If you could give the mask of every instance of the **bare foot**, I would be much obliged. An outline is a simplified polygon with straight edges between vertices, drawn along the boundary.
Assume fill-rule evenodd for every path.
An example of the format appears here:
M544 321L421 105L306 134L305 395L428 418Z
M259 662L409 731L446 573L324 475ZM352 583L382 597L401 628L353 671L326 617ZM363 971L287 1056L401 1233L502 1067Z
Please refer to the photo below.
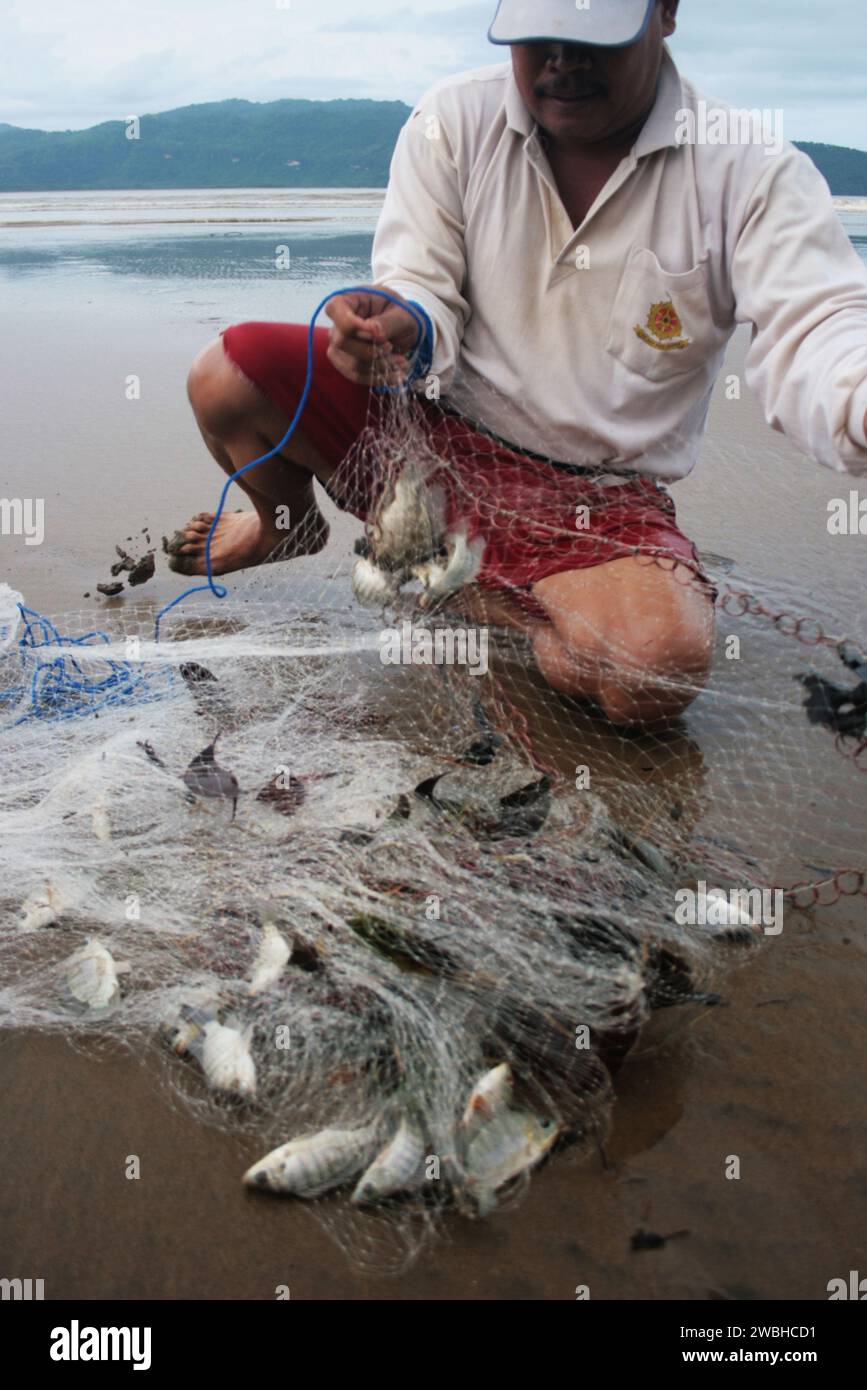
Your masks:
M314 500L309 510L296 527L289 531L265 525L256 511L238 511L222 514L215 530L211 545L212 574L219 575L262 564L318 552L326 545L329 529ZM169 557L169 567L179 573L191 576L206 574L206 543L214 515L200 512L169 540L163 537L163 550Z

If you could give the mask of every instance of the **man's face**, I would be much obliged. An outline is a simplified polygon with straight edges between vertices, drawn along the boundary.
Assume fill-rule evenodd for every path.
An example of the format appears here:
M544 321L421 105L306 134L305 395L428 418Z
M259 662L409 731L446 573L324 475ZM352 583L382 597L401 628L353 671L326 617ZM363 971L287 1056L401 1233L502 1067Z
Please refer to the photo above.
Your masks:
M674 32L678 0L659 0L641 39L623 49L545 42L511 45L513 71L524 102L540 127L558 144L575 146L612 140L629 131L649 111L654 99L665 38Z

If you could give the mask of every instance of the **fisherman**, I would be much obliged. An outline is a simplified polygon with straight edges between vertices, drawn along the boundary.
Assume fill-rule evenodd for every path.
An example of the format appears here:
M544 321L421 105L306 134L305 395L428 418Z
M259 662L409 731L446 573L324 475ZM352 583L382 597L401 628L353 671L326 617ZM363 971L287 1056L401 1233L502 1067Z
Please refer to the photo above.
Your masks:
M726 345L738 322L751 325L745 376L770 422L808 455L830 468L867 476L867 275L838 221L826 184L807 156L762 130L732 142L745 123L722 107L726 143L715 143L713 111L678 71L665 41L675 30L679 0L501 0L488 38L511 49L511 61L445 79L423 96L399 136L374 244L371 287L330 300L331 327L315 331L313 388L299 426L285 450L241 480L255 510L223 515L211 543L216 574L322 549L328 530L312 493L315 476L339 505L369 520L375 480L362 452L347 458L365 425L377 424L396 384L411 386L432 448L444 460L451 521L469 525L485 545L472 593L477 615L525 628L544 679L556 690L592 699L618 724L677 717L706 680L713 646L713 592L692 542L679 530L667 487L693 468ZM206 444L225 472L232 473L280 441L299 401L306 369L307 325L248 321L229 328L196 358L189 379L189 397ZM185 574L203 574L210 515L199 514L180 533L171 563Z

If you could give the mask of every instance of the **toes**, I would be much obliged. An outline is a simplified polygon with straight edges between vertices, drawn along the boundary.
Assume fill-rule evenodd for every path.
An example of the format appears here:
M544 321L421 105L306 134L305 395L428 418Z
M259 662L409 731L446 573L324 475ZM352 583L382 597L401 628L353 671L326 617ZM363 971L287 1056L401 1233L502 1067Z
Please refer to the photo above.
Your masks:
M201 567L196 556L173 552L169 555L168 566L173 571L186 576L193 576L201 572Z
M183 532L179 530L175 532L170 540L163 536L162 543L164 553L171 557L176 555L185 543L187 538Z
M213 514L201 513L191 519L182 530L176 530L170 540L163 536L163 551L170 557L189 550L191 545L201 545L209 532L213 519Z

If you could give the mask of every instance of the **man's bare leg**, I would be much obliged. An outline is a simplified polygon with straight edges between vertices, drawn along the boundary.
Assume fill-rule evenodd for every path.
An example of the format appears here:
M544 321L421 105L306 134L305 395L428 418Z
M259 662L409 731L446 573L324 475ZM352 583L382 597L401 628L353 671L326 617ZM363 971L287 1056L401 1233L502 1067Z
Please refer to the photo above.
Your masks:
M273 560L318 552L327 542L328 528L314 498L313 477L326 482L336 469L322 459L298 430L285 449L238 480L238 485L252 501L254 511L225 512L218 523L210 549L213 573L226 573ZM204 442L222 469L229 475L274 447L287 431L289 420L233 365L219 337L198 354L189 373L188 393ZM203 512L192 518L170 544L170 567L193 576L206 573L205 546L214 514ZM277 509L288 508L289 527L277 525L286 515Z
M687 567L678 565L676 572L631 555L590 568L554 575L533 585L533 595L549 613L549 624L532 618L507 600L478 589L467 595L467 607L477 622L504 622L529 634L539 670L553 690L592 700L617 724L649 723L674 718L686 709L707 679L713 652L714 612L710 597L699 585L690 582Z

